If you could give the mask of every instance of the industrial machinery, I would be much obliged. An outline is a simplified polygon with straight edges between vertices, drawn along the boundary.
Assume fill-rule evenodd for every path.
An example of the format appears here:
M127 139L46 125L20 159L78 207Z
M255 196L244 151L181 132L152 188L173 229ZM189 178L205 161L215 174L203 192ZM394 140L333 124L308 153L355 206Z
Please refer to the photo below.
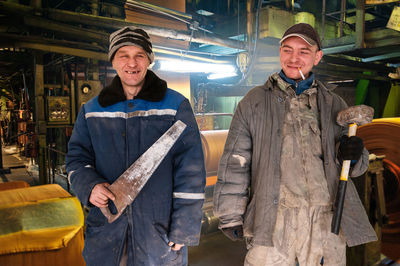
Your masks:
M217 180L217 173L219 160L223 152L224 147L228 133L228 130L209 130L205 131L201 131L201 137L205 160L206 171L207 175L206 184L205 194L206 198L203 207L202 234L214 232L218 230L218 220L213 214L213 194L214 186Z
M370 168L367 174L379 181L379 176L381 172L383 178L381 188L379 183L374 182L370 185L374 191L370 196L370 200L368 204L370 220L375 223L375 229L381 236L381 252L392 259L399 259L400 255L398 251L400 247L400 159L400 118L384 118L382 119L376 119L370 124L360 127L357 133L364 141L364 143L369 152L383 158L378 160L380 160L381 170L376 172L377 167L374 167L374 163L370 164Z
M92 98L99 94L102 88L101 84L99 80L78 80L77 101L77 107L78 111L81 106Z

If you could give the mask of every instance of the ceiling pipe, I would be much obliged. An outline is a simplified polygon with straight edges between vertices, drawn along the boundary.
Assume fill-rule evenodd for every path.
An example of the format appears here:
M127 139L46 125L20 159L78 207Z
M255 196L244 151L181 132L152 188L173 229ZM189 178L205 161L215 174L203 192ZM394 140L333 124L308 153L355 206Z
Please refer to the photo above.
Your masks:
M184 19L192 20L192 15L178 11L170 9L163 7L158 6L148 3L142 1L130 0L126 0L126 2L125 3L130 6L134 6L148 10L157 10L163 13L165 13L179 18Z
M11 34L4 34L0 33L0 37L11 41L14 47L34 49L43 51L59 53L64 54L86 58L99 59L99 60L108 61L108 56L106 52L97 52L89 49L94 47L93 46L87 45L83 47L78 47L80 43L74 42L60 41L41 38L41 39L29 36L25 36L21 35L15 36ZM211 54L207 57L203 56L198 56L188 53L185 51L180 51L176 49L173 50L166 48L158 46L153 46L153 50L156 55L157 59L160 57L159 54L168 55L177 57L211 63L231 63L232 61L227 59L221 60L215 59L215 56Z
M248 46L250 47L251 42L253 35L253 12L252 12L254 8L253 3L253 1L249 0L246 1L247 25L246 23L247 38Z
M89 26L101 27L110 31L116 30L125 26L132 26L143 29L151 35L178 40L203 44L214 45L238 49L246 50L246 44L240 41L226 38L218 35L205 32L194 31L192 36L191 32L174 30L130 22L125 20L105 17L54 9L49 8L47 9L38 9L23 5L6 2L0 2L0 11L6 11L5 14L27 15L45 14L47 18L65 23L66 22L83 24Z
M192 15L181 12L163 7L158 6L140 1L130 0L128 0L124 3L129 7L127 8L132 7L138 8L158 15L166 16L187 24L190 25L190 29L195 30L200 30L213 34L212 32L202 27L200 27L198 22L194 20L193 19Z

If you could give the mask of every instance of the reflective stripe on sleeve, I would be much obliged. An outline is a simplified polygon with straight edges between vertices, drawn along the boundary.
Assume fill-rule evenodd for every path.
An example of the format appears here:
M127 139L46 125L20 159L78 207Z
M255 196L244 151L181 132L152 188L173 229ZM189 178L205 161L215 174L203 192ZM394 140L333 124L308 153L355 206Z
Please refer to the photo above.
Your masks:
M126 119L134 117L144 117L156 115L162 116L165 115L172 115L172 116L176 115L177 111L172 109L152 109L148 110L145 110L141 111L141 110L128 113L122 112L92 112L85 114L85 117L88 118L94 117L101 118L122 118Z
M126 113L122 112L90 112L85 115L85 118L95 117L110 118L126 118Z
M174 192L173 194L173 198L190 199L203 199L205 198L205 194L203 193L188 193L178 192Z
M70 171L68 174L67 178L69 183L70 185L71 183L71 179L70 181L71 175L76 171Z
M171 109L150 109L152 110L142 111L136 111L127 114L129 118L137 116L143 116L141 117L156 115L162 116L165 115L172 115L172 116L176 115L176 112L178 111Z

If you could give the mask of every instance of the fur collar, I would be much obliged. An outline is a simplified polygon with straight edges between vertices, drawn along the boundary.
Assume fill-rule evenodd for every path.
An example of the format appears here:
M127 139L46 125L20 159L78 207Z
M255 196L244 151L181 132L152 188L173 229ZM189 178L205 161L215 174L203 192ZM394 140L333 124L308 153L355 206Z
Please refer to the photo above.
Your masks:
M145 81L143 87L135 98L136 99L141 99L154 102L161 101L165 95L167 88L167 83L163 80L158 77L155 73L148 69L145 77ZM98 99L99 104L103 107L106 107L114 104L119 102L127 100L122 87L121 81L118 75L116 75L109 86L106 86L100 93Z

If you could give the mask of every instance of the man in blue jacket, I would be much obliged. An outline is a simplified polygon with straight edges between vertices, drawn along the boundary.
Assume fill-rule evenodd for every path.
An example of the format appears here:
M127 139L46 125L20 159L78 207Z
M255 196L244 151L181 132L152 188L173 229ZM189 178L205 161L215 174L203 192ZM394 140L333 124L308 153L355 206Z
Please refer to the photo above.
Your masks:
M83 105L77 118L69 144L66 162L69 179L72 189L83 204L90 209L86 220L87 226L83 255L87 265L187 265L187 246L198 245L201 227L202 207L204 199L205 171L202 147L198 128L189 101L182 95L168 88L166 82L147 69L154 60L150 39L145 31L131 27L124 27L110 35L109 58L117 74L110 85L104 88L99 95ZM187 127L133 202L115 222L109 223L99 208L108 206L109 201L116 198L108 187L160 137L177 120L184 122Z

